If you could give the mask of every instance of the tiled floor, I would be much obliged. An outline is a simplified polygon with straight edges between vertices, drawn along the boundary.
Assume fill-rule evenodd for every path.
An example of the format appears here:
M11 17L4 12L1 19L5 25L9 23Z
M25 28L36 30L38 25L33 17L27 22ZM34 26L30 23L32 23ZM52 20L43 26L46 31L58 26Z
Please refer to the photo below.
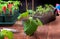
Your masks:
M30 37L25 34L23 30L23 27L21 21L17 21L14 25L10 26L5 26L5 25L2 27L1 25L0 28L2 28L6 27L7 28L11 28L15 29L19 31L18 33L14 33L14 39L60 39L60 16L57 16L55 21L52 22L48 24L41 26L39 26L33 36L30 36Z

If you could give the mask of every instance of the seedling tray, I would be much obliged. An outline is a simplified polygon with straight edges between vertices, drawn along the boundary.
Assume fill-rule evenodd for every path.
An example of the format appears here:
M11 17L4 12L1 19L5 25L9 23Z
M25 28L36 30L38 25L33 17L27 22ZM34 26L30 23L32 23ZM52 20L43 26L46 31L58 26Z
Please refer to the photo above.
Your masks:
M4 20L2 15L0 15L0 22L4 22L2 21Z
M2 17L1 21L0 19L0 24L4 25L2 24L6 25L5 24L7 25L8 23L8 25L13 24L16 22L17 18L18 17L20 13L18 13L14 15L12 17L12 14L10 20L9 17L4 15L1 16L3 17L0 16L1 19ZM5 20L3 21L2 19L3 19ZM6 17L7 17L7 18L6 19ZM12 20L12 18L13 18L13 19Z
M7 24L5 25L10 24L8 25L13 24L16 22L16 21L17 20L10 22L0 22L0 24L5 24L3 25Z

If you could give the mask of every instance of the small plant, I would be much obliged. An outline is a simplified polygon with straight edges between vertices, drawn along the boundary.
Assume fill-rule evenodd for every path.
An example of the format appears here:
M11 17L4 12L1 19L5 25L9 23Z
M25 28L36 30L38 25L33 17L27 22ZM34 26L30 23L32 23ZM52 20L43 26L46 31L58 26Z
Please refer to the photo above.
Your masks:
M13 1L13 3L16 9L18 9L18 5L20 5L20 1Z
M34 33L37 29L38 25L42 25L42 22L41 21L37 19L38 20L35 20L31 17L29 17L28 20L27 20L23 22L24 30L25 33L30 36L34 34Z
M29 17L29 12L27 12L29 11L25 12L21 14L18 16L18 20L23 19L25 19Z
M20 15L18 18L18 19L22 19L22 23L24 27L24 32L28 35L30 36L34 34L34 33L37 29L38 25L43 25L41 21L37 18L38 19L33 19L33 17L30 17L29 14L30 11L26 11L28 12L25 12L21 14ZM30 15L32 13L31 11Z
M37 7L36 12L40 12L40 14L47 13L50 11L53 11L52 7L53 9L53 7L54 6L50 5L45 4L45 7L39 6Z

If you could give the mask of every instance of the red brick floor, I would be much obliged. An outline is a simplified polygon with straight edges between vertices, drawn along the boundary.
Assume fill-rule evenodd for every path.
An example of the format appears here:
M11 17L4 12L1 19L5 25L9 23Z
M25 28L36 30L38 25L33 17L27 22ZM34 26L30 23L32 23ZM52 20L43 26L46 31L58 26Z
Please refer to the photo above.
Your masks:
M37 34L38 39L41 39L39 38L44 39L60 39L60 16L57 16L55 21L52 22L48 24L41 26L39 26L36 32L38 32L34 34ZM41 34L42 32L43 36L41 38ZM38 37L38 35L39 35L39 36ZM44 37L44 35L45 35L45 36Z
M60 16L57 16L55 21L52 22L48 24L41 26L39 26L33 36L28 36L24 33L23 28L21 21L16 22L15 24L9 27L4 25L6 28L11 28L15 29L19 31L19 33L14 33L14 39L60 39ZM5 28L1 26L0 28ZM18 23L19 23L19 24L18 25Z

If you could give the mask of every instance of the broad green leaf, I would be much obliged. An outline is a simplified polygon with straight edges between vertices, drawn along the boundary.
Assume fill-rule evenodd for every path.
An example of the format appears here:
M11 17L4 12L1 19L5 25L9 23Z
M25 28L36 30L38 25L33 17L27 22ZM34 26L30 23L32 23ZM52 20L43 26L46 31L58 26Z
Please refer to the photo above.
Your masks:
M25 12L21 14L17 17L19 18L17 19L24 18L28 17L29 13L27 12Z

